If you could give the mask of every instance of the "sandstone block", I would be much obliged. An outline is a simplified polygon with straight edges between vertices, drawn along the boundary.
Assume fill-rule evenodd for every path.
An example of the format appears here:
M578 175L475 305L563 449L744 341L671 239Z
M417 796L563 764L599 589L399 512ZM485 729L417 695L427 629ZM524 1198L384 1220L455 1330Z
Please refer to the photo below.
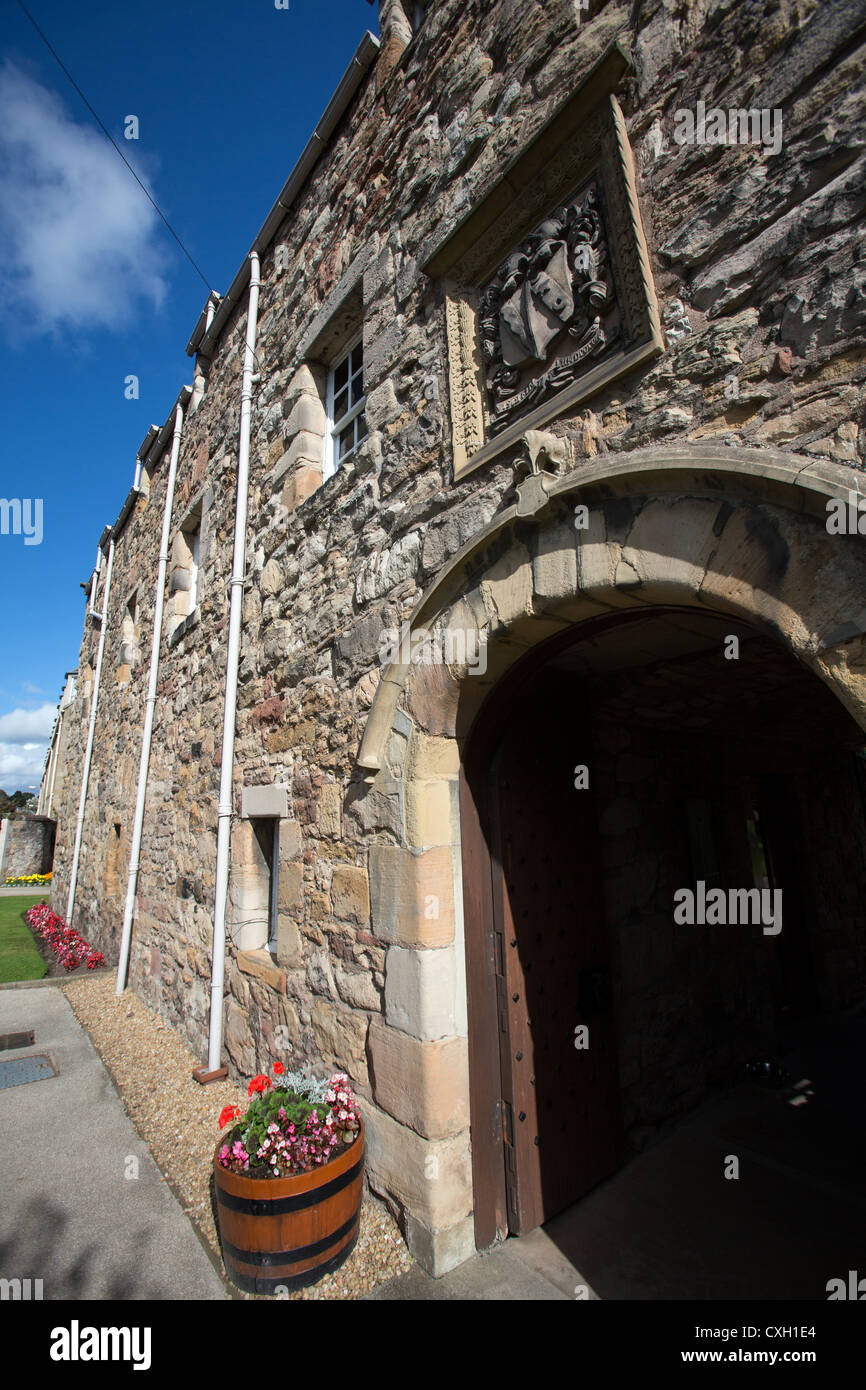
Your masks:
M456 740L452 738L434 738L414 730L411 737L409 750L408 771L410 778L456 778L459 772L460 760L459 750Z
M523 545L515 545L495 564L487 572L481 586L485 606L494 624L508 626L516 619L532 612L532 568L529 553Z
M456 780L415 778L407 782L405 796L406 818L406 837L410 845L421 848L450 844L457 834L459 822L456 794L457 785Z
M278 907L281 914L294 914L297 918L303 911L303 865L299 861L280 864L278 887Z
M424 1139L375 1106L361 1099L361 1108L366 1127L367 1147L366 1168L373 1190L393 1196L414 1217L430 1229L446 1229L464 1221L472 1209L472 1181L468 1130L454 1137L436 1141Z
M428 1041L455 1036L458 1032L456 1002L456 961L453 947L419 951L396 947L389 948L386 959L386 978L385 993L387 1021L393 1026L422 1040Z
M475 1255L475 1239L474 1218L471 1214L451 1227L432 1230L409 1212L406 1217L406 1239L410 1252L425 1271L437 1279Z
M298 858L300 851L300 828L298 822L293 819L281 819L279 827L279 853L281 864Z
M324 407L317 393L313 392L304 392L298 398L293 407L286 425L286 435L290 436L302 431L320 437L324 436L326 425L326 417Z
M321 789L320 800L320 809L318 826L321 833L332 838L339 839L341 835L342 823L342 787L337 783L324 783Z
M443 662L413 666L407 679L406 690L407 709L416 724L429 733L448 736L454 734L460 687L448 665Z
M468 1048L466 1039L454 1038L423 1042L389 1026L379 1019L372 1019L368 1042L373 1075L374 1096L377 1104L395 1118L425 1137L437 1139L458 1133L469 1126L469 1093Z
M454 938L454 910L451 849L445 845L419 853L393 845L374 844L370 851L370 887L373 930L378 938L395 945L436 948L450 944Z
M255 951L239 951L237 955L237 964L240 971L245 974L261 981L280 994L286 994L286 980L285 971L274 964L273 958L268 950L257 950Z
M370 911L369 883L366 870L350 866L338 866L333 870L331 886L331 906L333 915L341 920L363 923L369 921Z
M577 561L576 532L573 526L560 525L543 532L540 538L537 552L533 561L533 587L538 600L554 600L573 596L577 590Z
M279 964L290 969L295 969L303 966L303 955L300 931L297 921L294 917L280 911L278 917L277 940L277 959Z
M286 818L288 813L288 790L286 786L270 784L261 786L244 787L242 794L242 817L247 818L253 817L266 818L270 817Z
M291 512L318 489L321 485L323 478L321 465L314 462L300 463L287 479L282 492L281 501L283 506Z

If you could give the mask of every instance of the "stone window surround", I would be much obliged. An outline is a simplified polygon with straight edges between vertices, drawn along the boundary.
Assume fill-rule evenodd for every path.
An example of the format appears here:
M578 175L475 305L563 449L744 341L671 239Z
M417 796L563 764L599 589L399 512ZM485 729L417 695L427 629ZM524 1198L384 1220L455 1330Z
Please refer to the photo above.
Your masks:
M204 486L189 504L181 520L174 530L171 542L166 624L169 646L173 647L199 623L203 593L203 574L207 548L207 521L213 494L210 486Z
M124 607L121 623L121 638L118 662L118 682L124 684L129 681L132 672L139 663L141 657L140 636L140 600L138 586L129 596Z
M427 250L421 266L426 274L441 282L445 291L454 472L455 482L506 451L516 451L526 430L537 430L664 350L665 346L638 201L634 165L624 117L614 92L631 69L629 57L616 42L488 191L444 241ZM506 258L543 218L594 178L601 188L617 299L623 316L624 345L494 436L490 436L479 326L480 291Z
M244 788L242 795L242 817L252 828L256 846L251 846L258 872L251 876L248 868L247 879L257 887L261 900L259 906L265 913L265 931L261 932L261 923L257 924L256 934L265 938L253 944L247 941L244 948L264 950L276 957L278 949L278 908L280 853L280 825L288 816L288 789L282 785L267 785L256 787Z
M299 925L303 868L300 859L300 835L298 823L289 818L288 788L279 784L242 788L241 816L235 818L232 833L230 893L230 932L242 973L253 973L281 993L285 993L285 968L296 968L301 958ZM256 828L264 820L272 824L274 835L270 865Z
M328 442L328 375L337 360L356 341L363 341L366 276L379 250L379 235L375 233L369 242L361 249L317 313L299 343L296 355L298 366L292 377L289 389L295 398L284 435L285 451L274 466L271 482L274 492L282 484L282 503L291 512L330 479L325 476L325 461ZM331 476L340 475L339 466Z

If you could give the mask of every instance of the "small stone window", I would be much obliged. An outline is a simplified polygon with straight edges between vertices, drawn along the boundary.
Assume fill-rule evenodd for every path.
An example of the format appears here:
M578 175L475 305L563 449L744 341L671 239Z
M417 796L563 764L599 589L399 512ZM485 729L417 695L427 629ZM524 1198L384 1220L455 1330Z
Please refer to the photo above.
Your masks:
M177 640L181 634L181 625L185 631L196 624L201 601L201 584L200 561L202 520L200 503L189 512L175 535L171 555L172 566L169 583L170 601L168 617L168 634L170 640Z
M278 942L279 845L280 820L275 817L252 817L237 825L233 833L230 897L235 945L239 950L267 950L276 955Z
M182 533L189 552L189 574L188 609L189 613L194 612L198 605L199 569L200 539L200 525L193 530Z
M139 603L137 590L128 600L121 625L121 635L120 656L118 666L118 682L123 683L129 682L132 671L139 665L141 653L140 646Z
M363 350L362 341L359 336L349 349L343 353L329 372L327 398L328 429L324 463L324 478L332 476L343 462L354 453L368 433L364 411L365 403L363 373Z

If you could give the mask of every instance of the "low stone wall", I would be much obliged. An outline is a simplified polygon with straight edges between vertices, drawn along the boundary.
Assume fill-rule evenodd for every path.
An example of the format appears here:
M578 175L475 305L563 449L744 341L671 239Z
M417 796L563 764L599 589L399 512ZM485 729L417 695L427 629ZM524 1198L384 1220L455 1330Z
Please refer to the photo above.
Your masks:
M54 846L55 822L44 817L26 816L11 818L3 822L0 832L0 884L8 878L47 873L52 869Z

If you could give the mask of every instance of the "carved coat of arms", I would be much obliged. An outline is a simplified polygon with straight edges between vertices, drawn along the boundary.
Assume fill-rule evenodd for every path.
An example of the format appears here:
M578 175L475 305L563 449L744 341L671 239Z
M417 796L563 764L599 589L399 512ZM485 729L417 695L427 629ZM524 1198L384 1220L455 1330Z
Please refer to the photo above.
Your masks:
M501 430L519 411L557 392L584 369L584 363L602 355L618 335L616 308L607 269L607 255L597 187L593 184L578 199L556 210L509 256L481 296L479 323L485 365L492 433Z

